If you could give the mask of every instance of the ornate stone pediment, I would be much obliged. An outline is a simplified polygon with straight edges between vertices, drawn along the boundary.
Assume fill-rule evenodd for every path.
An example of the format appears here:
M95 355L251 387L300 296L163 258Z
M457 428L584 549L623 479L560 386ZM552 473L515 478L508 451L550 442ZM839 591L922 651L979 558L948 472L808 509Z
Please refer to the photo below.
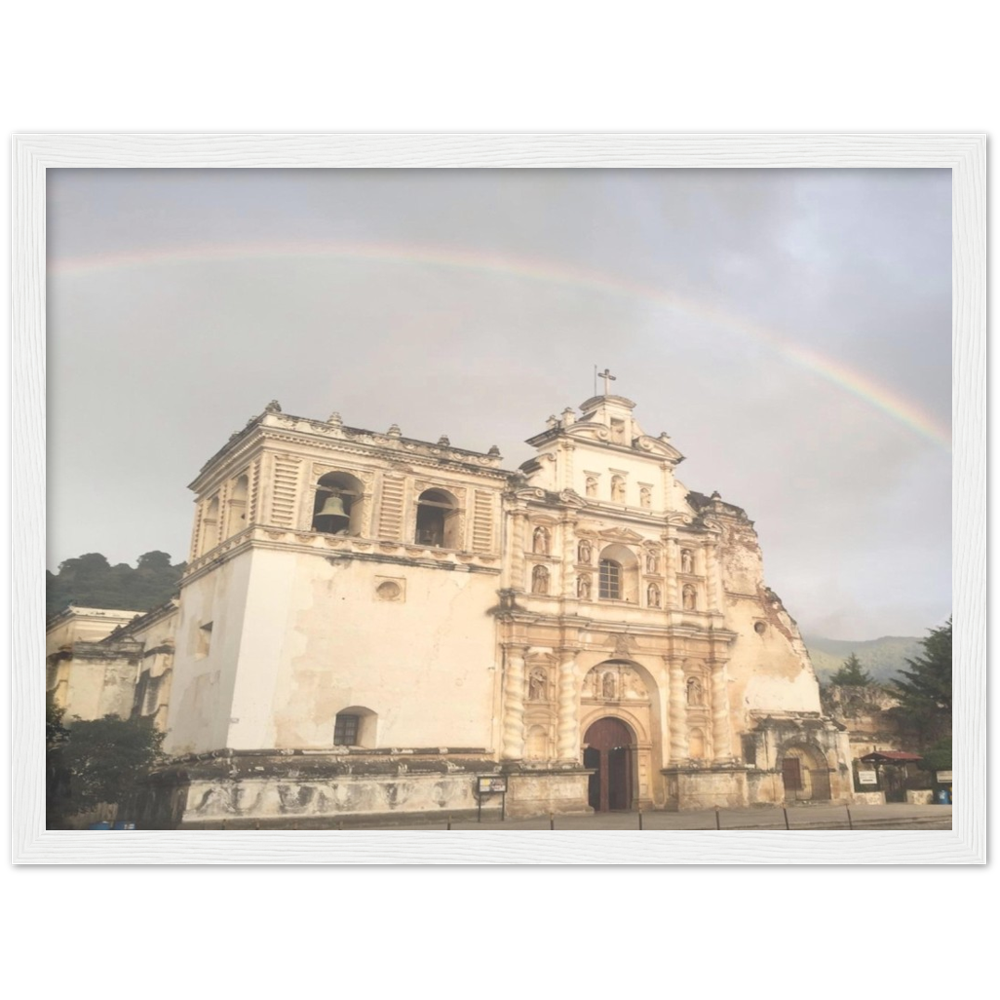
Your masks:
M671 525L680 526L685 526L690 525L693 521L693 516L683 513L672 512L667 514L666 518L666 522Z
M644 542L644 537L630 529L617 527L608 529L599 532L599 537L605 540L636 544Z
M568 506L579 508L584 508L587 504L586 500L572 489L561 490L559 494L559 501Z

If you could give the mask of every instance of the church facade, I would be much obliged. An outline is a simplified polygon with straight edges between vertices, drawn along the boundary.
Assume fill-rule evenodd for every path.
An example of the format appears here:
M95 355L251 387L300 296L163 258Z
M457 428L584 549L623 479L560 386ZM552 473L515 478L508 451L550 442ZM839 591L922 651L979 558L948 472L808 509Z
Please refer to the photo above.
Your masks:
M406 438L394 424L385 434L346 426L337 413L322 421L287 415L273 403L211 458L191 485L196 497L191 557L176 603L126 623L93 646L121 647L136 665L135 714L155 715L173 760L154 779L142 808L144 826L329 825L375 817L483 814L516 816L612 809L677 810L802 801L852 801L847 733L822 712L817 681L795 623L765 582L754 524L738 506L689 490L674 475L683 457L665 435L647 436L634 418L635 403L618 395L598 395L554 418L529 441L536 454L517 471L504 470L497 449L484 453Z

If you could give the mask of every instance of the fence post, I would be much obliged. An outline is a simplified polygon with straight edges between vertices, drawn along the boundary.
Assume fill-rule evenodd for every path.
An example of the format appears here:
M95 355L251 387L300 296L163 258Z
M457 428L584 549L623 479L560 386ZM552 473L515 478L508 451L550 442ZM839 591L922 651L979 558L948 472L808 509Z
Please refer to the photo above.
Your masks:
M853 831L853 823L849 807L845 807L846 809L849 825L849 829Z
M719 806L715 808L716 828L717 830L721 830L721 822Z
M783 807L783 810L786 830L790 829L787 810L787 807Z
M554 813L550 812L550 830L554 830L555 829L554 822Z
M643 813L641 805L638 810L638 826L639 830L643 830Z

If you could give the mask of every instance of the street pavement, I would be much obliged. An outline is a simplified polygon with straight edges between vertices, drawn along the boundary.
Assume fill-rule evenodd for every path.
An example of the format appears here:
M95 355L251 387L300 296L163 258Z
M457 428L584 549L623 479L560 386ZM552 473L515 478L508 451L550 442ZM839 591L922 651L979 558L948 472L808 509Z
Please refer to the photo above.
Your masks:
M919 805L891 803L883 805L854 804L848 808L841 805L810 805L790 806L787 810L788 830L838 830L951 829L952 809L951 805ZM447 815L440 821L409 825L393 825L392 829L413 830L561 830L595 831L602 830L638 830L640 826L640 814L634 810L580 815L557 815L551 819L547 816L516 820L452 821L450 825ZM786 830L785 810L780 807L752 807L748 808L683 812L652 811L641 814L641 825L644 830Z

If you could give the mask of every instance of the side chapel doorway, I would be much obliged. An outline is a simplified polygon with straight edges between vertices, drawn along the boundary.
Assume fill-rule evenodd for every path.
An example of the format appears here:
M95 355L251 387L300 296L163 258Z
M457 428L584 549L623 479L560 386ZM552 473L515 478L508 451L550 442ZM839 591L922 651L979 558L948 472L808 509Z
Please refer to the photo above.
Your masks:
M583 741L585 745L583 761L585 768L595 770L589 780L589 805L597 811L628 810L632 805L633 795L635 738L628 726L618 718L606 717L596 721L586 731Z

